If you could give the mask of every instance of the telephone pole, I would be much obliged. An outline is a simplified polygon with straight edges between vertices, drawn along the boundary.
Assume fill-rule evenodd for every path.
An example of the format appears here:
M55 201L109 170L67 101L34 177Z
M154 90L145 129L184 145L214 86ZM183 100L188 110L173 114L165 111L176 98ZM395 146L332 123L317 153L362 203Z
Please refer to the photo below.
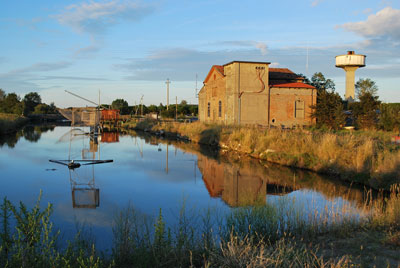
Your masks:
M169 77L166 82L167 88L167 112L169 108L169 84L171 83L169 79Z

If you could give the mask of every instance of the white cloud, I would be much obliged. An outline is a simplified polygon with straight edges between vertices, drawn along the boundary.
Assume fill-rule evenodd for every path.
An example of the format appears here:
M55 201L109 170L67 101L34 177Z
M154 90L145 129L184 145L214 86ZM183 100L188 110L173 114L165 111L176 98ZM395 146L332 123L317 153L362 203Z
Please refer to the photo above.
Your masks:
M154 9L153 7L141 4L137 2L112 0L113 1L93 1L76 4L66 7L64 12L55 16L59 23L70 27L78 33L88 33L92 35L95 35L104 33L108 27L119 23L123 20L133 21L137 21L141 19L145 16L151 13Z
M63 61L59 61L61 62L47 63L37 63L27 67L12 70L7 73L3 74L0 74L0 77L13 76L18 75L23 73L44 72L52 71L66 68L72 65L72 63L71 62Z
M337 27L343 28L348 31L350 31L367 38L383 38L395 40L400 40L400 10L390 7L386 7L375 14L369 15L366 21L354 22L346 23Z
M314 0L311 2L311 6L314 7L325 1L326 0Z
M242 47L255 48L259 49L260 53L264 56L267 54L268 48L267 44L265 42L257 41L225 41L221 42L215 42L208 45L214 45L221 46L238 48Z

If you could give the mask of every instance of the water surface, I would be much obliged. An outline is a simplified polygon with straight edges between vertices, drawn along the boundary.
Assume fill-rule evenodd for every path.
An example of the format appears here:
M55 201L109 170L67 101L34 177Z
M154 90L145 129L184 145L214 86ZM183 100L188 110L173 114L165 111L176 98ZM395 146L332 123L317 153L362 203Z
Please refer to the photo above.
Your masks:
M296 209L304 211L326 210L341 211L343 207L355 213L362 213L361 209L365 199L364 191L314 173L291 169L221 152L217 152L188 143L169 141L133 132L129 133L104 133L96 139L84 134L90 132L88 128L75 129L72 133L70 127L28 127L16 134L0 138L0 198L6 197L15 204L20 201L30 206L34 205L41 190L43 208L48 202L54 205L53 220L57 228L61 229L64 234L64 239L71 239L78 228L85 226L90 229L99 248L110 248L112 241L112 231L113 219L118 211L130 205L139 211L155 217L161 208L166 221L173 223L176 219L182 204L199 211L211 207L222 213L237 207L267 204L273 205L285 198L295 200ZM58 160L71 159L113 159L113 163L83 166L71 171L65 166L49 162L50 159Z

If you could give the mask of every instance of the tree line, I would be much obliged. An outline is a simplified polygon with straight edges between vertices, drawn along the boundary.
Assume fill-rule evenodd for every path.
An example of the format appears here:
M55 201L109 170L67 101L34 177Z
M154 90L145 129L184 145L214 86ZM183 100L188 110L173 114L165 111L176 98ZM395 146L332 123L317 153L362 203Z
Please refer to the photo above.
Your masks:
M36 92L32 92L28 93L22 98L15 93L7 93L2 89L0 89L0 113L5 113L22 115L39 114L50 114L57 113L57 109L54 103L49 104L42 103L41 96Z
M158 105L151 105L147 106L143 104L131 106L129 106L127 101L123 99L115 99L111 105L103 105L101 106L119 110L122 115L142 116L151 113L156 113L160 115L165 118L170 118L190 116L197 116L198 112L198 105L188 104L186 100L182 100L178 105L173 104L169 106L167 111L167 106L161 103L157 106Z
M350 102L344 101L341 97L335 90L335 84L333 80L326 78L321 72L317 72L312 76L311 80L301 74L305 82L313 86L317 89L317 103L312 107L314 111L312 115L316 120L317 128L340 129L347 125L352 125L359 129L379 129L389 131L400 130L400 103L383 103L379 100L378 91L378 87L374 81L368 78L364 79L359 79L355 85L356 93L356 102Z

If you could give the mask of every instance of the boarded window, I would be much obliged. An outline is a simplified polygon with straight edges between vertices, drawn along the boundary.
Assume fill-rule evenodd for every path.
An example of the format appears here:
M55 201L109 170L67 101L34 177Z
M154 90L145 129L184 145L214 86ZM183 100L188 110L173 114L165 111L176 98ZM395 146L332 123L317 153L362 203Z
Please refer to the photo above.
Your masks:
M303 100L296 100L295 103L295 118L302 119L304 119L305 110L304 107L305 105Z
M212 97L216 97L217 95L217 87L213 87L212 90Z
M223 102L219 101L218 112L219 117L223 116L222 115L222 103Z
M208 117L210 117L210 102L208 102L208 106L207 113Z

